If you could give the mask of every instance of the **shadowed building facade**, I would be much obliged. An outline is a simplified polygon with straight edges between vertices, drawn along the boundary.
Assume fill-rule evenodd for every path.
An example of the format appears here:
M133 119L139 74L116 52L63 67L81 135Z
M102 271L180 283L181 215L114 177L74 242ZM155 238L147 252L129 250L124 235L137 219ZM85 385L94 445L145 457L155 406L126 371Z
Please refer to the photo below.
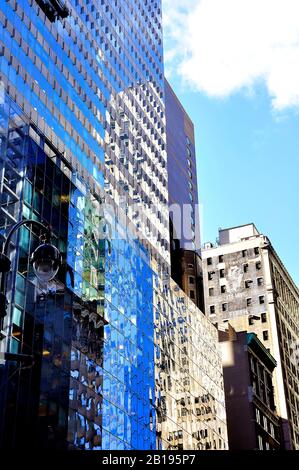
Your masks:
M276 410L274 398L273 373L276 366L276 362L269 352L258 339L255 334L244 331L236 332L229 324L226 331L219 331L219 340L221 345L224 376L225 395L228 427L229 450L282 450L280 422Z

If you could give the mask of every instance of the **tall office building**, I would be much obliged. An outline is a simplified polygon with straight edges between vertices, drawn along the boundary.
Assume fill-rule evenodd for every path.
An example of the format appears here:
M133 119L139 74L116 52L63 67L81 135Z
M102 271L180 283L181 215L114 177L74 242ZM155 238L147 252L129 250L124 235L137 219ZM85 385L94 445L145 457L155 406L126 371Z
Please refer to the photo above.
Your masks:
M199 214L198 193L196 163L194 125L166 79L165 84L165 99L167 142L167 159L169 203L171 270L172 277L201 310L204 310L203 291L202 268L200 253L200 237Z
M169 214L161 0L10 0L0 4L0 78L2 86L0 95L1 175L0 235L3 245L11 228L20 221L35 220L51 227L53 243L62 254L62 264L55 279L46 284L36 277L30 261L31 254L39 243L40 230L30 223L21 227L9 241L9 250L12 266L6 285L7 309L1 311L1 352L34 356L34 363L24 368L21 363L7 359L0 364L1 382L0 430L2 447L38 447L78 449L164 449L227 448L222 369L216 338L216 329L170 277ZM201 402L210 404L209 415L195 413Z
M238 331L244 331L244 318L245 316L248 331L256 333L259 339L270 352L277 363L274 374L275 403L283 431L285 448L299 449L299 430L298 426L299 398L298 346L299 342L299 291L273 247L269 239L260 233L253 224L243 226L220 230L218 244L214 246L210 243L206 244L203 253L204 285L205 290L206 312L214 323L220 325L224 322L228 322Z

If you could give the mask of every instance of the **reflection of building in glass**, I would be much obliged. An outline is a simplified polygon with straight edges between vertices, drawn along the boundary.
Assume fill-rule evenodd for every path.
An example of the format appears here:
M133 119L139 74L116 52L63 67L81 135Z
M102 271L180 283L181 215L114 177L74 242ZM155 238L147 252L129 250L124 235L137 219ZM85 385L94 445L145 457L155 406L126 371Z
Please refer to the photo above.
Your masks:
M169 287L163 287L163 283L156 277L155 287L156 349L156 363L158 390L157 394L158 410L158 429L163 448L170 449L227 449L227 442L223 385L221 361L219 354L217 342L217 331L189 298L171 281Z
M23 218L32 218L51 226L53 241L62 254L63 263L56 279L45 286L35 278L29 258L40 238L36 230L23 227L11 244L12 271L8 280L8 310L3 322L0 350L35 355L34 367L24 369L9 361L0 364L1 385L0 438L6 447L20 446L79 449L144 449L169 448L170 433L182 432L183 445L187 448L225 448L226 442L222 373L215 328L170 278L169 228L162 33L161 28L161 2L101 1L65 0L69 16L58 15L53 22L38 3L19 0L16 9L14 0L0 4L0 75L5 91L0 96L1 177L0 234L2 243L12 225ZM195 398L209 395L215 411L205 422L195 416ZM190 400L190 415L187 420L178 400ZM141 204L139 214L131 207L132 202Z
M105 158L106 168L105 189L107 201L115 204L125 212L127 221L134 230L154 259L160 263L163 270L168 271L170 261L169 246L168 193L167 184L168 178L166 160L165 138L166 134L164 108L161 98L156 95L155 87L148 81L146 84L139 83L112 97L109 103L109 124L106 131L106 149ZM149 107L146 96L151 103Z
M3 177L1 216L1 228L17 219L20 214L29 218L35 217L51 224L54 239L63 256L64 262L57 281L46 287L37 284L29 262L29 254L38 242L38 237L27 228L23 228L18 243L19 257L10 285L16 284L16 290L12 297L12 318L6 317L5 329L11 351L36 355L36 363L32 369L22 370L9 381L4 420L4 439L7 446L28 444L32 441L42 446L80 448L92 449L129 448L154 448L156 444L154 399L155 398L152 287L153 277L149 258L144 248L131 238L119 239L113 234L113 240L108 244L101 232L102 205L90 193L63 159L26 121L22 121L7 99L6 108L10 116L2 114L2 130L7 129L2 134L2 154L1 165ZM7 364L9 376L15 367ZM12 181L16 182L13 195Z
M229 325L227 330L219 332L223 360L225 393L228 427L229 446L230 450L278 450L282 448L280 423L277 414L274 399L273 372L276 366L276 361L254 333L237 332Z
M214 323L220 324L227 321L238 331L247 331L255 333L276 360L277 364L273 374L274 378L275 396L277 411L280 418L283 431L284 444L286 448L299 448L299 423L298 419L299 405L298 391L299 387L298 364L294 356L294 351L299 341L299 324L298 320L299 306L299 292L297 288L267 237L259 233L253 223L243 226L220 230L218 245L207 244L202 253L203 259L206 312Z

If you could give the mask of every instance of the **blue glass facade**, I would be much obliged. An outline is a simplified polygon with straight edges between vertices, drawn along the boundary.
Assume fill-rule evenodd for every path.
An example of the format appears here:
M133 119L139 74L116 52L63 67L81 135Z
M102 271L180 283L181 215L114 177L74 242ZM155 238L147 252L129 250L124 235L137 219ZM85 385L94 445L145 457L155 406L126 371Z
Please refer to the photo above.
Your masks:
M32 218L51 223L54 241L61 251L64 261L57 282L46 287L38 284L33 274L28 257L38 242L38 237L26 227L21 230L15 269L8 286L17 286L10 293L11 307L6 324L9 351L19 353L34 354L37 359L32 370L22 370L8 381L4 422L6 445L29 445L28 438L34 445L88 449L154 449L156 444L155 410L153 294L153 275L147 251L128 234L120 239L117 226L108 245L103 235L101 221L102 216L101 205L70 170L68 176L60 169L58 153L54 164L45 151L47 144L42 135L37 133L38 145L29 134L34 132L15 106L8 101L1 107L2 127L1 169L8 178L14 164L18 161L20 166L16 168L19 178L14 201L14 216ZM5 373L9 378L16 366L7 364ZM17 131L9 132L9 123L18 123ZM1 220L2 231L8 218L4 216ZM11 152L12 147L15 152L13 160ZM24 381L27 389L21 389ZM4 191L2 196L11 197ZM19 393L23 398L18 401ZM31 389L34 382L36 389Z

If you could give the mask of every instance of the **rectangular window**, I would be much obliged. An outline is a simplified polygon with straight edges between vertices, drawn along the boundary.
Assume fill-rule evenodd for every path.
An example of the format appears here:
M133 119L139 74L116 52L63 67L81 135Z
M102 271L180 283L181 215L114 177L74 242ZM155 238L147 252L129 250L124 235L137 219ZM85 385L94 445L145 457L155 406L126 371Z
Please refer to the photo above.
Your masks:
M259 302L260 304L264 304L265 302L265 296L263 295L261 296L259 296Z
M261 262L259 261L257 262L256 263L256 269L257 271L261 270Z
M260 423L260 410L256 408L255 412L256 410L256 420L259 425Z
M263 426L266 432L267 430L268 432L268 422L266 416L263 416Z
M253 325L254 323L254 319L251 315L250 317L249 315L248 320L249 325Z
M220 278L224 278L225 276L225 271L226 270L222 269L220 271Z
M207 258L207 265L212 265L212 258Z
M209 271L211 272L208 272L208 280L213 280L213 276L214 272L213 271Z
M252 280L246 280L245 283L245 288L247 289L251 288Z
M213 315L215 314L215 306L213 305L214 306L210 306L210 314Z
M263 450L263 440L261 436L258 436L258 442L259 450Z
M190 297L191 299L195 299L195 291L194 290L190 290Z
M209 296L214 296L214 288L209 288Z
M221 285L221 293L226 293L226 285Z
M275 438L275 432L274 428L273 423L270 423L270 433L273 438Z
M219 263L223 263L224 261L224 256L223 255L219 255Z
M270 338L269 337L268 330L264 330L266 331L263 331L263 340L266 341Z
M247 273L249 268L249 266L247 263L243 265L243 269L244 273Z
M190 284L194 284L194 277L192 276L189 277L189 282Z
M263 286L263 278L257 278L257 285L259 286Z
M223 303L222 306L222 311L225 312L228 310L228 304L227 303Z
M246 249L242 251L242 255L243 257L247 257L248 253Z
M266 313L262 313L261 316L261 321L262 323L266 323L267 321L267 314Z
M247 298L247 302L246 300L247 304L247 306L251 306L252 304L252 298Z
M254 253L256 256L259 255L260 251L259 252L259 247L255 247L254 249Z

